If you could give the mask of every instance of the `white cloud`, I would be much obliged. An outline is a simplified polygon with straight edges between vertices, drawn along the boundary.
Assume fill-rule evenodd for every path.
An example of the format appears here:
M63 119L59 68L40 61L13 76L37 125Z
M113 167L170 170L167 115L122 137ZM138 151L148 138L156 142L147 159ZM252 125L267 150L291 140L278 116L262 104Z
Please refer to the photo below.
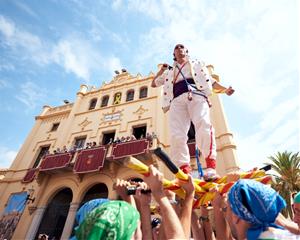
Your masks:
M132 11L138 11L149 16L153 18L153 19L160 20L162 19L162 15L161 13L162 9L160 4L159 3L159 2L151 0L129 0L126 4L128 9Z
M102 34L100 30L96 28L92 28L89 32L91 37L94 41L98 42L102 40Z
M300 97L296 96L295 97L289 98L282 101L281 103L277 104L276 108L272 109L272 111L270 111L264 114L260 123L260 128L263 129L274 129L280 125L280 123L284 122L287 120L287 116L294 115L299 111L299 98Z
M155 65L168 59L171 63L173 46L178 42L186 44L192 57L198 57L215 66L216 73L220 75L223 85L232 85L237 91L229 100L234 102L247 113L247 117L257 119L255 127L251 126L254 132L245 134L242 129L238 129L237 144L240 158L245 164L260 163L276 150L290 148L299 149L299 125L295 116L295 112L299 112L299 106L295 104L298 100L295 91L299 84L295 81L297 68L296 64L299 63L298 27L296 7L297 1L256 0L234 1L223 1L171 0L153 1L131 0L127 1L115 0L112 4L113 9L123 14L126 9L130 15L133 11L153 19L152 28L145 30L145 34L139 36L139 43L131 46L132 50L132 64L138 68L146 67L149 72L149 63ZM80 36L65 36L52 43L24 30L13 22L0 15L0 34L4 36L2 43L20 53L21 58L30 59L39 65L55 63L87 82L91 81L92 73L100 69L111 72L116 69L120 69L122 65L120 59L113 55L105 56L95 48L94 42L98 43L104 38L115 43L128 44L121 36L104 26L97 16L88 11L80 14L90 21L91 29L87 30L90 41ZM39 92L37 86L32 86L28 83L21 87L21 93L17 98L27 105L35 103ZM80 9L87 8L82 2L78 2ZM32 91L33 97L29 97Z
M298 119L288 119L283 123L279 125L281 126L275 129L274 129L272 133L268 134L264 141L266 142L264 144L273 146L278 147L279 147L283 144L289 139L294 136L297 136L297 130L296 132L299 123ZM294 144L295 147L296 143L296 141Z
M33 109L42 102L46 97L46 90L41 88L34 83L30 81L28 81L26 82L20 86L20 90L19 94L15 96L17 99L26 105L28 109Z
M92 40L96 42L102 41L101 40L105 34L105 32L108 32L106 28L105 28L103 24L97 17L92 14L88 13L90 14L86 14L89 21L91 25L91 29L89 31L89 35Z
M90 49L86 49L86 48L88 46L80 41L62 40L54 47L53 54L53 58L56 63L63 66L67 72L72 72L79 77L84 79L87 81L91 80L90 79L90 65L91 61L95 60L94 57L90 58L88 57L92 57L86 52L88 51L91 55Z
M5 39L4 44L11 48L14 52L18 53L18 57L24 60L32 59L36 63L40 65L47 64L49 63L49 53L47 43L43 43L39 37L26 31L22 30L15 26L15 23L11 21L0 15L0 33L4 34ZM24 54L20 54L21 50Z
M14 23L11 22L6 19L1 15L0 16L0 30L5 37L8 38L12 37L13 36L15 31L15 27Z
M15 70L14 64L13 66L11 63L6 63L8 62L4 63L1 63L0 61L0 71L10 71Z
M92 73L101 69L106 71L110 71L113 68L121 66L120 59L113 55L109 56L102 56L99 52L93 45L91 42L78 36L70 36L59 39L56 43L50 43L29 32L17 28L14 23L0 15L0 32L5 36L5 44L10 47L13 51L18 52L18 56L22 56L23 60L31 60L40 65L46 65L51 63L55 63L63 67L66 72L75 74L78 77L82 79L88 84L91 80ZM112 37L116 41L121 41L118 35L116 34L112 35ZM28 100L22 98L24 103Z
M143 13L159 22L157 26L150 29L140 38L140 48L135 59L138 66L150 62L159 63L167 60L172 61L172 51L175 43L184 43L189 49L191 57L197 57L215 66L216 73L220 75L222 83L226 86L231 85L236 89L236 93L232 96L231 101L235 101L238 106L248 112L248 118L256 119L257 123L250 134L240 129L237 138L238 152L243 166L247 166L265 161L266 157L280 149L286 151L288 146L294 151L299 150L299 116L295 117L299 111L299 95L294 90L299 87L298 67L299 57L298 30L296 5L298 1L281 2L283 1L235 1L234 6L226 1L174 1L156 1L152 7L144 7L148 2L143 4L138 1L130 2L129 10ZM153 9L158 3L159 7L154 14L148 9ZM239 118L239 112L235 113Z
M110 72L114 72L115 70L119 70L123 67L120 66L122 66L119 58L113 56L109 58L108 59L105 63L105 65L109 70Z
M92 45L88 41L81 39L77 38L73 39L69 38L60 41L53 49L53 60L58 64L63 66L67 72L72 72L80 78L84 79L89 84L91 80L91 73L100 69L104 69L107 71L112 73L115 70L121 68L121 64L120 59L113 55L109 56L104 56L100 55L99 51L96 51Z
M0 89L11 87L10 83L6 80L4 79L0 79Z
M17 151L10 149L6 147L0 146L0 168L9 168L15 158L17 154Z
M279 151L290 151L295 152L299 151L299 134L298 130L299 126L299 119L294 119L292 120L288 120L285 122L271 133L265 132L262 128L259 133L259 131L247 136L243 137L235 135L236 141L238 146L237 151L239 160L241 165L244 170L249 170L254 167L261 166L267 161L268 156L274 155Z
M244 169L248 169L257 166L261 166L266 161L268 156L273 155L279 151L299 151L300 146L299 125L300 118L299 117L299 104L298 97L287 99L273 108L269 109L269 111L263 115L261 117L257 122L257 128L253 133L246 135L239 134L236 136L238 145L238 155Z
M117 10L121 7L122 3L122 0L113 0L112 5L112 9Z
M103 38L108 39L109 39L114 43L116 43L124 47L124 46L127 47L128 42L128 38L120 36L119 33L113 32L110 28L106 27L103 23L99 18L98 15L95 15L89 12L87 14L86 12L86 17L91 25L91 29L89 31L88 29L89 37L89 38L98 44Z
M38 18L37 14L27 5L23 2L19 1L14 1L14 4L19 8L31 16L35 18Z

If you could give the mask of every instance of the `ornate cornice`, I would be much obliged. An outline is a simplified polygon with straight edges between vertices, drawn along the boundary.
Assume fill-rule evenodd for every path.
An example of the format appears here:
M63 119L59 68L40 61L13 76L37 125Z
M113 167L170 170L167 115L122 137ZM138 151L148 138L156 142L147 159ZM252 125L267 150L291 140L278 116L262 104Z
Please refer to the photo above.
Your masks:
M157 96L151 96L153 97L149 97L135 100L128 102L121 103L116 105L112 105L108 106L95 109L82 112L73 114L76 116L83 115L87 113L95 112L104 110L116 107L121 107L119 106L126 107L126 105L132 105L134 103L142 102L146 100L149 100L154 99L159 97Z
M225 144L219 147L221 148L217 148L216 152L217 151L218 152L228 149L236 149L236 145L234 144Z
M219 139L223 137L228 136L233 137L233 134L228 132L229 133L224 133L219 135L214 138Z
M36 115L35 120L47 120L51 121L51 119L60 117L61 118L66 118L71 111L71 109L69 109L64 111L53 113L54 114L49 114L42 116L37 116Z
M82 94L85 96L103 92L105 92L109 91L113 89L123 88L124 86L137 85L138 83L145 82L151 82L154 76L150 75L152 76L145 77L147 78L142 78L134 77L131 79L127 79L130 81L118 83L113 81L109 83L103 85L101 88L94 91L86 92L88 93Z

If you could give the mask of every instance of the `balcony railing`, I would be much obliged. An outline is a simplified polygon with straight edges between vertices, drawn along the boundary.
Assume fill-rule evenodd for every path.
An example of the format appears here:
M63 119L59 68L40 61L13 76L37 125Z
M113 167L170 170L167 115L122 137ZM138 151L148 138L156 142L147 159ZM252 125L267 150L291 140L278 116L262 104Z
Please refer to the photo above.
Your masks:
M55 170L64 168L68 167L71 160L72 160L73 154L74 153L66 152L68 153L64 153L47 155L44 157L42 162L40 165L40 171L44 171Z
M112 152L111 155L112 159L114 160L126 157L131 155L133 156L146 153L149 151L149 141L146 139L142 139L140 140L136 140L127 142L119 143L113 146Z
M66 170L70 171L73 167L73 172L77 174L89 173L90 172L100 171L104 167L105 159L116 160L120 160L128 156L135 156L149 153L152 148L157 145L151 141L147 139L142 139L140 140L135 140L126 142L116 143L108 145L85 149L81 149L73 152L60 153L56 154L52 154L44 156L39 167L37 168L33 168L28 170L22 181L25 183L31 182L32 181L39 176L39 173L44 172L51 171L52 173L59 172ZM72 160L74 156L74 167Z
M104 162L106 155L107 151L107 147L105 146L101 146L95 148L80 150L77 153L74 167L73 171L76 173L86 173L91 172L98 171L104 166Z
M23 183L27 183L32 182L35 178L37 174L38 170L38 168L31 168L33 169L29 169L24 177L22 181Z

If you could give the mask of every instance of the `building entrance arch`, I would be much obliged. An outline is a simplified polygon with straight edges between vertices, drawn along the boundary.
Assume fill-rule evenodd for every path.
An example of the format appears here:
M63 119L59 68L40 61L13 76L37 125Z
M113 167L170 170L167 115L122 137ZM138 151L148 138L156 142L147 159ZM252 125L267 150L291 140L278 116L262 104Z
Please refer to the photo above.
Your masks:
M107 198L108 196L108 189L106 185L107 184L102 183L98 183L94 185L85 193L85 194L80 204L81 207L84 203L85 203L91 200L99 198Z
M69 188L64 188L58 192L48 204L48 205L44 214L35 238L36 239L38 239L39 234L47 234L49 237L49 239L60 239L61 236L63 231L68 214L73 195L71 189Z
M85 194L80 204L79 205L79 210L81 206L90 201L96 199L103 198L107 198L108 196L108 189L105 183L98 183L89 188ZM72 229L71 238L74 236L75 236L75 229L78 225L79 227L79 222L76 221L79 219L75 219ZM87 208L89 208L88 206Z

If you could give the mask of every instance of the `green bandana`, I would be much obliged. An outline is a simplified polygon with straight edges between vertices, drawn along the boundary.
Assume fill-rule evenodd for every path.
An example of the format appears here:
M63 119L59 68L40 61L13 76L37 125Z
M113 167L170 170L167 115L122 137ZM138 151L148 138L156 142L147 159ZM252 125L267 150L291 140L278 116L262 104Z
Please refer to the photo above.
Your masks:
M294 199L294 203L300 203L300 192L299 192L295 195Z
M105 203L91 211L80 225L76 231L76 235L77 239L82 240L99 240L103 239L108 240L130 240L133 234L137 227L138 222L140 218L138 211L128 203L123 201L110 201Z

